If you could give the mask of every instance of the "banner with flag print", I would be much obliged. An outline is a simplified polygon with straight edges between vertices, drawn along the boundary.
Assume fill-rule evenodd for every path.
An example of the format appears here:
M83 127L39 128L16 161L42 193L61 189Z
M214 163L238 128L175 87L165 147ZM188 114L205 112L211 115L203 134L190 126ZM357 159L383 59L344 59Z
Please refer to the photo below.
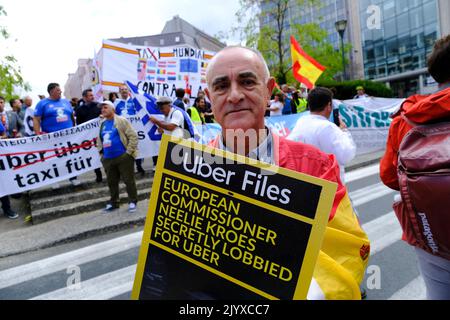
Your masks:
M104 40L102 48L99 54L102 64L99 74L101 79L101 85L104 91L113 91L117 92L121 84L127 81L134 84L142 91L155 96L165 96L175 99L175 92L177 88L184 88L193 102L199 90L205 89L206 85L205 71L208 65L215 53L200 49L193 48L187 45L179 47L151 47L132 45L117 42L109 40Z

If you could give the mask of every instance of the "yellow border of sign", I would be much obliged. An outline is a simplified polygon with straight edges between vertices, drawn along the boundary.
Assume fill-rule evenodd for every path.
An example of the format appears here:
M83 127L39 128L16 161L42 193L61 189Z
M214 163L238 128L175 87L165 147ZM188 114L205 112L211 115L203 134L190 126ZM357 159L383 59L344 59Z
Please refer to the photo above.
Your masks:
M156 169L143 236L142 240L131 298L135 300L139 299L143 276L150 244L157 246L219 276L228 280L268 299L278 299L269 294L231 277L213 268L191 258L155 242L150 239L153 223L157 200L161 184L162 174L165 173L197 184L204 185L215 191L228 194L228 190L204 182L163 168L167 154L168 143L172 142L230 160L244 163L265 170L291 177L321 186L322 190L314 220L293 212L276 207L232 191L234 197L252 203L269 210L289 217L313 225L298 279L294 297L297 300L306 298L316 262L322 243L337 187L337 184L332 182L276 166L269 166L261 162L252 160L250 164L248 158L235 154L190 141L163 135L160 147L160 153Z

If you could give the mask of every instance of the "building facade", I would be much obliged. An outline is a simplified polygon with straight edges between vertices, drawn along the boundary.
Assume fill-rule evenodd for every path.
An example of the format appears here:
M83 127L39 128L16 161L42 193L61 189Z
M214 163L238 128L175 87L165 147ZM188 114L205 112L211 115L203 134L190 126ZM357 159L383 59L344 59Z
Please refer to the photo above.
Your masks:
M427 72L427 57L431 52L437 39L450 33L450 2L446 0L360 0L359 4L361 31L361 48L363 55L365 78L386 83L394 92L397 97L405 97L416 93L427 94L437 90L437 85L432 77ZM372 23L377 19L379 14L379 23Z
M427 72L427 58L433 48L435 41L441 37L450 34L450 0L321 0L318 5L312 6L308 4L298 5L298 0L289 0L288 18L286 24L287 28L291 24L317 22L320 27L328 32L328 40L336 50L340 50L340 39L334 25L336 21L347 20L347 27L344 37L345 43L350 43L352 48L348 57L349 61L347 79L367 79L386 83L393 91L395 96L403 98L415 93L427 94L433 92L437 89L437 85ZM261 11L270 11L273 7L274 1L261 1ZM261 25L273 24L269 17L260 21Z
M64 95L67 99L76 98L81 98L82 91L92 86L91 71L92 63L92 59L78 59L78 67L75 73L68 74L68 79L64 86Z

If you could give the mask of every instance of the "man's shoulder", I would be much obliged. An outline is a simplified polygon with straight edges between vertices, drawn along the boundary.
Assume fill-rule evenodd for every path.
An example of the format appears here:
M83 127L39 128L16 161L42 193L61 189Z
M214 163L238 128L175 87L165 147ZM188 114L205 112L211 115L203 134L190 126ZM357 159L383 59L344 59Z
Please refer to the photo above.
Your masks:
M325 172L337 164L334 155L324 153L314 146L300 142L292 141L282 137L279 137L279 156L280 166L315 176L320 176Z
M289 140L287 138L281 137L279 138L280 148L285 148L289 150L292 154L292 156L299 156L303 157L305 154L308 155L312 156L315 158L324 160L328 161L327 159L329 158L327 154L323 152L315 146L311 145L301 142Z
M173 108L172 116L183 117L183 112L180 110L176 108Z
M120 115L115 114L114 119L115 122L121 123L125 123L129 122L128 119Z
M35 108L37 109L44 106L48 104L50 100L47 98L43 98L45 99L41 100L37 103Z
M122 103L126 102L122 99L120 98L118 98L114 101L114 105L117 106L121 103Z
M12 110L8 110L10 111L6 111L6 113L8 117L8 118L13 119L18 117L18 114Z

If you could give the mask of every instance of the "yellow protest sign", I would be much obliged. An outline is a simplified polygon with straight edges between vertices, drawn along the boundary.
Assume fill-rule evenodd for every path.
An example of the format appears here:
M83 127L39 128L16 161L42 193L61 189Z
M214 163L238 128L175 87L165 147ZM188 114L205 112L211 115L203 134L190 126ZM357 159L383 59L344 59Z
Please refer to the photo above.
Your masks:
M272 166L231 153L189 141L163 136L149 206L132 294L133 299L305 299L307 294L337 187L334 183L282 168Z

